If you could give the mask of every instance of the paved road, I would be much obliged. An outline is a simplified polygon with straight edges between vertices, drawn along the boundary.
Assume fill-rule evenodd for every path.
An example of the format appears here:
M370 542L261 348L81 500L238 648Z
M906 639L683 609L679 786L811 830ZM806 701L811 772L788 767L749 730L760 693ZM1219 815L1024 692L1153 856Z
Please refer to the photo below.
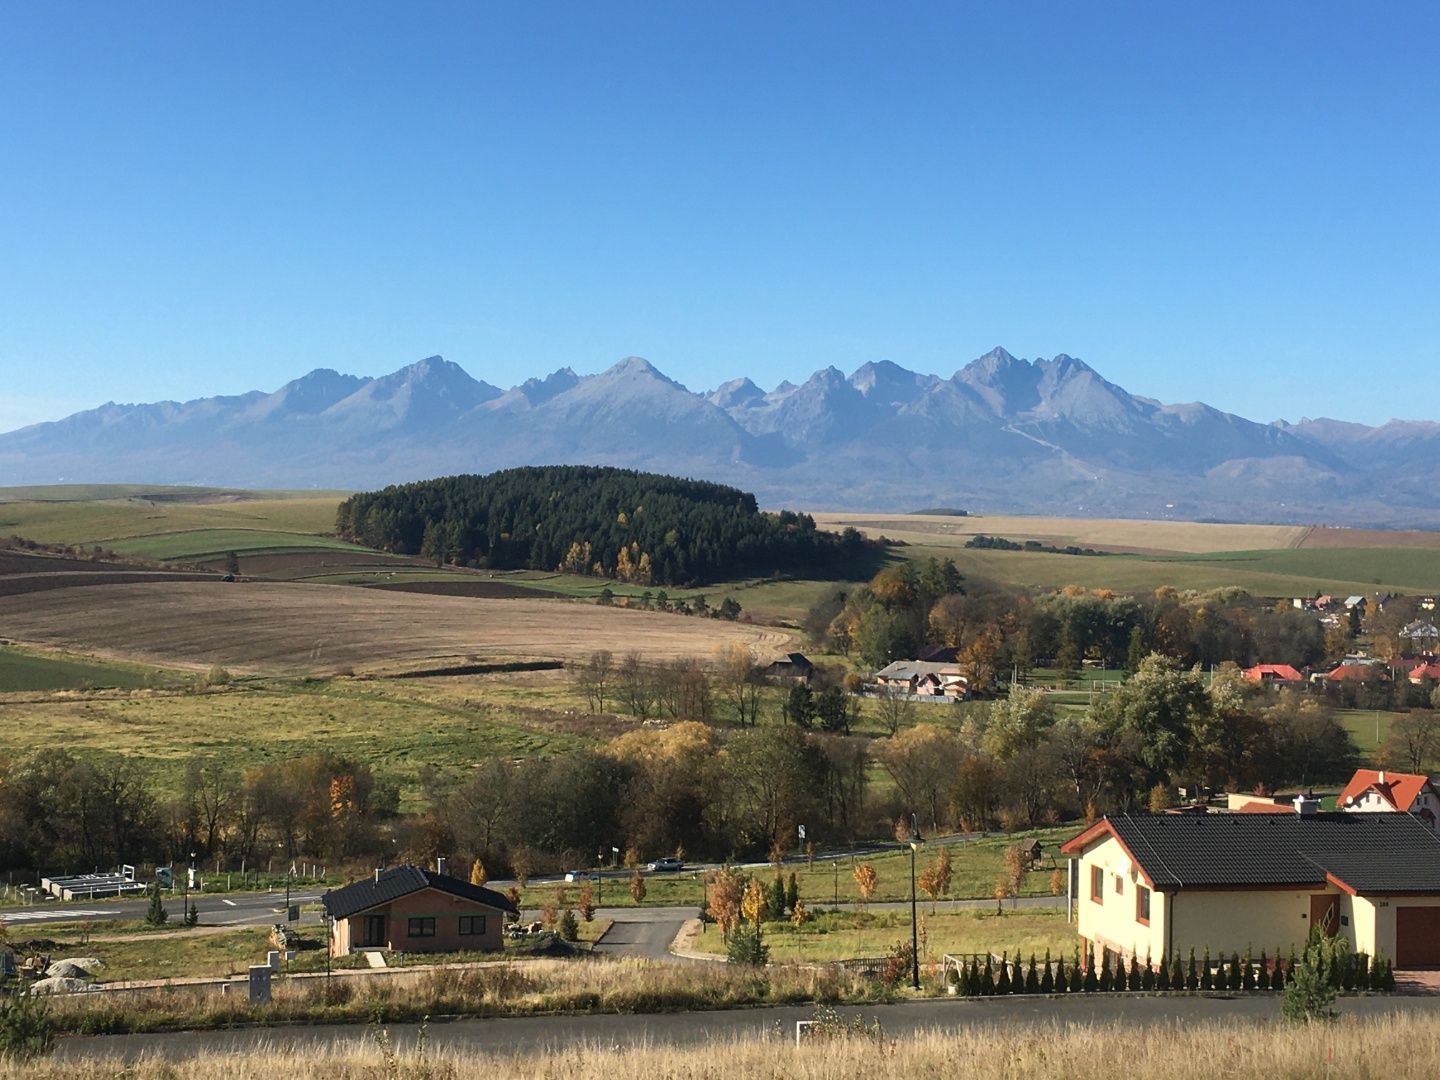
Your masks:
M603 1015L463 1020L429 1025L428 1046L468 1053L502 1055L591 1044L610 1046L640 1044L695 1045L719 1039L760 1036L774 1031L793 1037L795 1021L814 1016L809 1006L648 1015ZM1098 995L1077 1000L1020 998L973 1000L942 999L892 1005L841 1007L842 1015L878 1020L890 1036L928 1030L951 1031L991 1025L1046 1027L1055 1025L1117 1022L1141 1028L1180 1023L1279 1019L1279 997L1199 998L1117 997ZM370 1038L361 1025L329 1025L316 1027L66 1038L56 1048L61 1059L91 1056L128 1060L145 1057L179 1061L207 1052L247 1053L262 1047L279 1052L356 1045ZM1374 1016L1395 1013L1425 1013L1440 1017L1440 998L1342 998L1338 1007L1343 1016ZM416 1025L387 1025L400 1046L413 1045Z
M149 905L148 898L86 902L41 901L31 905L0 908L6 926L14 931L39 927L48 922L87 920L96 921L145 918ZM203 925L257 925L271 923L284 916L285 892L271 893L234 893L226 896L191 894ZM166 895L164 902L173 920L178 921L183 915L184 897L178 892L173 896ZM320 899L320 894L310 890L294 889L289 897L292 905L314 903Z

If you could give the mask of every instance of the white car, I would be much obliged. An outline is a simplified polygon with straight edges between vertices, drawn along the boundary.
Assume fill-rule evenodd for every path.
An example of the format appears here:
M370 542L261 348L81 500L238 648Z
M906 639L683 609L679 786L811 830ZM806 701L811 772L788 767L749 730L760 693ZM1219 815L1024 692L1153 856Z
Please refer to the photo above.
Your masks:
M663 857L652 862L647 865L646 869L651 872L673 872L682 870L684 866L682 860L672 857Z

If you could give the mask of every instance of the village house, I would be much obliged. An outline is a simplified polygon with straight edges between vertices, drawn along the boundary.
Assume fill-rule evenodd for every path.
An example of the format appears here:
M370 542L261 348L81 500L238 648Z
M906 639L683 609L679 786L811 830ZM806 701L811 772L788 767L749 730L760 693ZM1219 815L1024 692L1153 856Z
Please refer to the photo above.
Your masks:
M882 691L905 693L913 696L943 698L961 700L969 696L969 681L958 665L911 660L894 661L875 674L875 682Z
M332 924L330 947L332 955L341 956L354 950L377 949L401 952L430 952L496 950L503 948L503 922L507 915L518 917L517 907L503 894L450 876L411 865L404 865L385 870L377 869L374 876L325 893L322 901Z
M1357 770L1337 799L1337 807L1348 812L1396 812L1414 815L1434 831L1440 821L1440 794L1428 776L1362 768Z
M1290 664L1258 664L1242 671L1243 677L1248 680L1269 684L1283 685L1288 684L1300 685L1304 683L1304 676Z
M1105 817L1066 843L1061 852L1078 862L1078 894L1075 898L1079 936L1087 947L1142 960L1210 951L1213 956L1303 949L1313 925L1345 938L1352 950L1392 960L1397 968L1440 966L1440 837L1410 814L1309 813L1234 813Z
M1414 620L1400 630L1399 637L1410 641L1412 649L1416 652L1426 654L1434 652L1440 640L1440 630L1431 620Z

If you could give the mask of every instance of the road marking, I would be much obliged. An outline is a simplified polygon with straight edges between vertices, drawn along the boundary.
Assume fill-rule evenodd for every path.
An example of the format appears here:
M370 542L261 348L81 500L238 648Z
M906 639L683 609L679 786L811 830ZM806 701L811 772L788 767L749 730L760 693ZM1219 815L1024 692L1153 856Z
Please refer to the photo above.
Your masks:
M93 917L103 917L115 913L97 910L71 910L15 911L5 912L2 917L5 923L49 921L79 919Z
M234 901L227 899L222 899L222 903L232 907L236 907L237 905Z

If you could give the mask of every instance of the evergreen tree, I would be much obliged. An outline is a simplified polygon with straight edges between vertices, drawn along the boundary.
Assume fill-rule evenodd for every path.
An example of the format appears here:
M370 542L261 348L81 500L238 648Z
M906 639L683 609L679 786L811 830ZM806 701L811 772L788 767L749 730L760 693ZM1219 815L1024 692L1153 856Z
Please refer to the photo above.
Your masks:
M1271 987L1268 957L1263 947L1254 978L1255 988L1267 992Z
M1200 972L1200 989L1203 991L1211 991L1214 985L1213 980L1213 971L1209 948L1207 946L1204 952L1204 956Z
M996 987L991 956L987 953L983 972L981 978L980 992L982 996L993 996L996 992Z
M1044 992L1064 993L1068 991L1069 987L1067 974L1064 966L1063 957L1056 957L1054 964L1053 974L1048 961L1049 954L1047 949L1047 960L1046 977L1050 979L1050 989Z
M764 945L759 927L747 921L742 921L738 926L731 930L727 939L727 961L731 964L749 966L765 966L768 959L768 947Z
M1170 959L1162 957L1159 966L1158 971L1154 973L1153 989L1160 991L1167 991L1171 990Z
M1012 992L1012 984L1009 970L1008 951L1002 955L999 971L999 975L996 985L996 994L1005 995Z
M795 872L790 873L786 893L786 905L789 910L794 911L799 900L799 893L797 877Z
M1087 949L1085 968L1082 987L1085 993L1095 993L1098 989L1098 984L1093 949Z
M768 896L768 913L771 921L782 921L785 916L787 901L787 892L783 872L777 870L776 877Z
M1117 978L1111 963L1108 951L1102 951L1101 965L1097 982L1099 992L1106 992L1122 987L1123 983L1117 986ZM1115 963L1120 966L1121 978L1123 978L1123 959L1117 956Z
M184 918L184 925L187 927L194 927L198 925L199 917L195 901L192 899L190 902Z
M567 906L558 924L559 937L566 942L576 942L578 938L578 923L573 911Z
M1147 979L1153 979L1153 973L1148 963L1142 964L1136 957L1132 957L1129 971L1128 984L1128 990L1137 991L1152 989L1146 983Z
M1037 971L1036 958L1032 951L1028 968L1025 979L1024 988L1026 993L1031 994L1039 993L1041 990L1041 982Z
M1197 970L1197 966L1194 948L1192 945L1189 954L1189 962L1185 982L1185 990L1194 991L1200 988L1200 983Z
M1136 625L1131 631L1128 645L1125 670L1128 675L1134 675L1139 669L1141 663L1145 658L1144 633L1140 626Z
M160 926L167 922L168 914L162 902L159 882L157 880L152 887L149 905L145 919L146 924L153 926Z
M1229 975L1229 989L1235 992L1244 988L1245 972L1249 970L1248 958L1244 970L1241 969L1241 962L1239 954L1232 951Z
M1185 974L1180 955L1177 949L1172 960L1170 980L1170 989L1175 991L1187 989Z
M1070 979L1070 992L1079 993L1084 991L1085 969L1079 958L1079 952L1077 949L1072 965Z

